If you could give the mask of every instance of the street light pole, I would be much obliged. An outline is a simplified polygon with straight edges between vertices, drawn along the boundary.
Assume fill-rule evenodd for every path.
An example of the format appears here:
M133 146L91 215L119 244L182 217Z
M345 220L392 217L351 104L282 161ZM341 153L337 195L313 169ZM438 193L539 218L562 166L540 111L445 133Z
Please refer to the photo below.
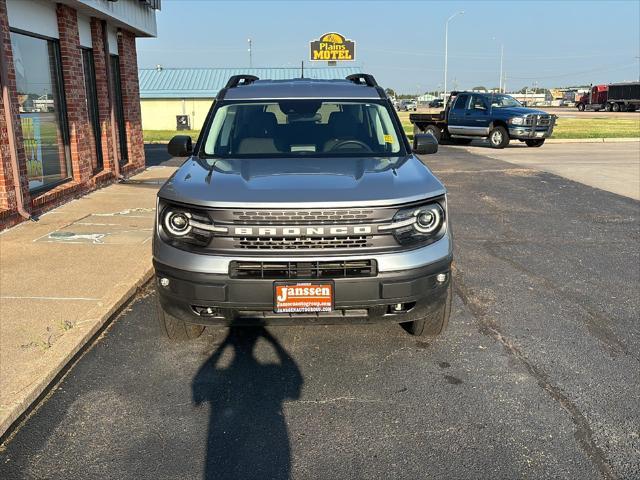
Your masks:
M504 44L501 44L500 66L500 78L499 85L500 93L506 93L504 92L503 83L503 64L504 48Z
M248 45L249 63L249 68L252 68L252 41L250 38L246 41L248 41Z
M499 84L499 93L504 93L505 90L503 86L503 65L504 49L504 45L501 41L500 46L500 63ZM492 37L493 41L498 41L496 37Z
M445 54L444 77L444 100L446 103L447 93L447 85L448 63L448 25L450 21L454 18L459 15L463 15L465 11L460 11L450 16L447 20L445 24Z

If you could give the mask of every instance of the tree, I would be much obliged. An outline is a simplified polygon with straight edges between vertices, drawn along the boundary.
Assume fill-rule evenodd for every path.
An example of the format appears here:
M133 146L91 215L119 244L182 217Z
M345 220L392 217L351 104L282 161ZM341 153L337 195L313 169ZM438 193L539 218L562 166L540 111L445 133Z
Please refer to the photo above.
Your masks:
M386 95L390 97L395 97L396 95L395 91L394 90L390 88L386 88L385 91Z

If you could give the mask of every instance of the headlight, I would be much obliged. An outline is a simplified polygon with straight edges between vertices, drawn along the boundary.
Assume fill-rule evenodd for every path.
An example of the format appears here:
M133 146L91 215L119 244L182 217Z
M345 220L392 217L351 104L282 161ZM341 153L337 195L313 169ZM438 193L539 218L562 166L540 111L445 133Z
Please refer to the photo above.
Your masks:
M171 205L167 205L161 212L159 219L159 223L162 235L166 241L186 243L195 245L204 246L208 244L215 233L225 233L229 230L225 227L215 226L206 212Z
M421 243L431 243L440 238L444 234L445 214L443 207L436 202L425 205L403 209L398 211L394 217L392 223L383 229L392 230L397 241L402 244Z
M514 125L523 125L524 123L524 118L522 117L514 117L509 120L510 123Z
M442 208L437 204L416 210L414 213L416 220L414 227L418 232L428 234L432 233L438 229L442 224L442 219L443 215Z
M191 214L187 212L169 210L165 213L163 225L166 231L171 235L177 237L181 237L187 235L192 229L190 222Z

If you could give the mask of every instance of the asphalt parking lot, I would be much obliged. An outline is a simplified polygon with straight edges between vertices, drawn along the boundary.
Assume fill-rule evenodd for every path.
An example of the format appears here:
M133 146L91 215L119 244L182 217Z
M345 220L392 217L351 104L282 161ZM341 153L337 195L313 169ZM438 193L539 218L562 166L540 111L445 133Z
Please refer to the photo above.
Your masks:
M197 342L175 345L161 337L155 323L153 289L144 289L0 451L0 478L149 478L158 479L397 478L529 478L632 479L640 477L640 328L637 317L640 306L640 202L525 166L494 159L490 149L442 147L440 154L424 158L447 185L456 244L454 308L448 332L434 342L410 337L398 326L299 327L209 331ZM547 146L532 151L548 154Z
M640 201L640 142L634 141L615 143L574 143L546 144L541 149L527 147L519 142L512 142L508 148L499 150L489 148L487 144L476 140L472 146L468 147L469 152L509 162L527 168L553 173L578 182L635 199Z

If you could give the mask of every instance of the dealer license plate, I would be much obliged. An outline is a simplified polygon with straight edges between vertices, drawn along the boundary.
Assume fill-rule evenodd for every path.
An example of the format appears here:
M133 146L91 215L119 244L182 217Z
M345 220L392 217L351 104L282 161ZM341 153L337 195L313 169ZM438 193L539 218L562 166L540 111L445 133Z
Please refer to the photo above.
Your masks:
M301 282L303 283L274 283L274 311L277 313L302 313L329 312L333 310L334 290L334 285L332 282L312 283Z
M543 137L545 134L545 132L536 132L535 135L537 137Z

